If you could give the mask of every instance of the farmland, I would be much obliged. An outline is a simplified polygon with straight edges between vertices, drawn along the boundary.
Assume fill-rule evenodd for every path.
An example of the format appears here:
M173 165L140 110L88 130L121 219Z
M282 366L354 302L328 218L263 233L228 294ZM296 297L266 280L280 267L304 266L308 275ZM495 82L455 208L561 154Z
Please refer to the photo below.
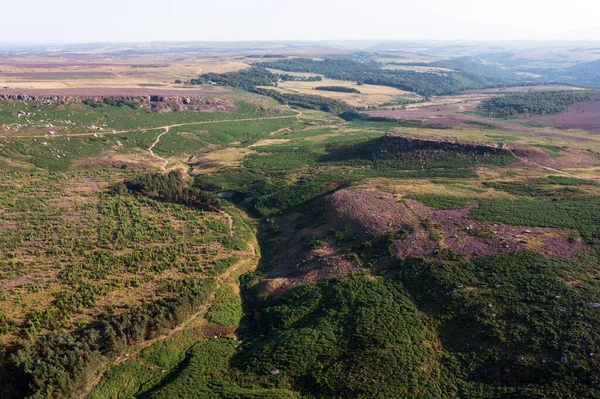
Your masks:
M513 84L514 72L469 62L387 52L381 54L298 50L294 52L205 55L160 54L154 57L38 56L1 58L0 111L0 370L0 397L9 399L216 398L488 398L599 397L600 309L600 140L593 129L596 101L581 97L590 93L565 85L495 87ZM485 103L503 104L573 95L576 100L545 104L558 114L528 116L482 114Z

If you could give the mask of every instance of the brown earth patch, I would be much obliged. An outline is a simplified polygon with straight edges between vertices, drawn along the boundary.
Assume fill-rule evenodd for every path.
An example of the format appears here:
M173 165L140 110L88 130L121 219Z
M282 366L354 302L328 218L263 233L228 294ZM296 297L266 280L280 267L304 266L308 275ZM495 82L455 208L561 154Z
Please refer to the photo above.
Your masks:
M18 228L18 223L17 221L9 220L5 220L0 222L0 230L13 230ZM2 213L4 212L0 212L0 214Z
M299 213L290 219L277 221L279 248L274 255L267 279L260 283L259 289L263 295L284 291L302 284L358 273L365 273L365 269L347 254L349 247L337 244L329 232L333 229L361 242L374 234L404 232L405 237L394 242L391 246L398 257L405 258L426 258L449 259L443 256L448 250L463 257L475 258L500 253L511 253L522 250L536 251L547 256L573 259L588 246L580 242L570 242L569 237L578 235L577 230L511 226L480 222L469 218L470 211L479 204L473 200L466 209L452 210L437 210L410 199L397 200L392 194L365 187L340 190L322 199L320 205L326 220L318 227L293 228L308 216ZM320 238L317 244L310 244L316 238Z
M5 289L13 289L19 287L23 285L34 283L34 281L30 278L26 276L24 276L12 280L4 281L0 281L0 288Z

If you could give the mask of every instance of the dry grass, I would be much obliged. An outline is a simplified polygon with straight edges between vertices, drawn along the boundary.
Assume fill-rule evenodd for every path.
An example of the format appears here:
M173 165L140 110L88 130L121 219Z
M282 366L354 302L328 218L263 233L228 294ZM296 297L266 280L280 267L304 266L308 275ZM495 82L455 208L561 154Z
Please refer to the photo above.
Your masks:
M38 56L8 57L0 61L0 86L19 89L104 88L108 87L123 88L139 88L143 85L158 85L162 88L183 87L172 83L177 79L184 81L195 78L202 73L214 72L219 73L230 72L248 68L249 64L232 55L211 56L203 55L196 56L187 54L167 54L169 55L135 56L72 57Z
M283 93L298 94L305 94L318 95L342 100L354 106L375 106L384 104L398 98L414 98L414 94L409 92L396 89L391 87L374 85L359 85L355 82L326 79L321 80L323 81L315 82L289 81L280 83L275 89ZM354 88L360 91L360 94L323 91L318 91L313 89L320 86L340 86ZM307 74L313 77L314 74Z
M382 69L397 70L401 70L412 71L422 73L430 73L441 74L455 71L449 68L441 67L415 66L403 65L387 65Z
M282 144L290 141L290 139L262 139L249 146L248 147L248 148L262 146L273 145L278 144Z
M516 197L508 193L491 189L483 189L477 180L463 180L459 183L455 182L450 182L447 184L437 184L425 179L388 179L380 178L369 181L367 186L391 193L397 198L402 198L408 195L420 195L424 194L445 195L471 199L512 199Z

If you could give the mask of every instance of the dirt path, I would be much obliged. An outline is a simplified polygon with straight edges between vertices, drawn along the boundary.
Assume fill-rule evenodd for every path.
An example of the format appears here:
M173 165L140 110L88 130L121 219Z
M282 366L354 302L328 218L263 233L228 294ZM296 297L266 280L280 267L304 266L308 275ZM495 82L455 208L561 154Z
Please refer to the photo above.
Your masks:
M265 120L274 120L281 119L298 118L303 115L299 110L296 115L291 115L272 117L249 118L235 119L231 119L208 121L192 122L186 123L136 129L107 132L98 132L98 131L86 133L60 134L55 134L51 136L46 134L40 135L20 135L0 136L1 137L6 139L15 138L40 138L63 137L83 137L97 135L111 135L135 132L143 132L152 130L169 129L176 127L209 124L236 122L247 122Z
M90 382L84 392L79 395L77 399L85 399L101 381L109 367L117 365L135 357L144 349L158 342L164 341L168 339L178 332L182 331L199 318L204 317L210 307L216 299L214 295L202 306L200 310L192 315L181 324L167 333L155 338L141 343L131 348L124 354L111 361L103 371ZM257 244L256 237L252 237L247 243L248 246L245 257L234 264L225 272L217 277L217 289L224 285L230 285L236 294L240 293L239 283L237 279L240 275L256 268L260 258L257 253ZM233 221L230 215L223 211L220 211L228 216L232 227Z
M178 332L184 329L199 317L205 315L208 310L210 304L206 304L201 309L201 310L191 316L183 323L165 334L150 340L145 341L127 351L128 353L122 355L113 360L109 364L109 366L114 366L122 363L137 355L146 348L158 342L166 340ZM85 391L78 396L78 399L85 399L101 381L109 367L106 367L96 378L89 383Z
M159 134L156 140L155 141L148 150L152 156L164 162L161 168L164 171L169 161L168 160L157 155L153 152L154 147L160 142L160 138L164 135L168 133L170 131L170 127L165 127L165 131L163 133Z
M596 182L600 182L600 179L592 178L588 177L584 177L574 174L557 169L545 166L532 161L525 158L520 157L512 151L510 151L513 156L517 159L523 162L531 165L537 167L556 173L575 178L579 179L592 181Z

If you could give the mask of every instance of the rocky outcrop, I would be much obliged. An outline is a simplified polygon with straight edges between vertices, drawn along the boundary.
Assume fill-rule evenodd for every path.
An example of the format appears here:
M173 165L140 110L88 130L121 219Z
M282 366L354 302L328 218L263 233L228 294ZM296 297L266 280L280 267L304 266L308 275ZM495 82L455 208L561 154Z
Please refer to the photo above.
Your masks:
M125 96L113 97L113 99L139 103L141 107L148 108L158 112L183 111L190 111L201 112L199 111L222 112L232 110L235 106L224 99L214 98L208 98L201 96L171 96L150 95L146 96ZM0 94L0 101L38 102L47 104L58 103L66 103L81 102L85 100L91 100L97 102L102 102L106 96L38 96L22 94Z

